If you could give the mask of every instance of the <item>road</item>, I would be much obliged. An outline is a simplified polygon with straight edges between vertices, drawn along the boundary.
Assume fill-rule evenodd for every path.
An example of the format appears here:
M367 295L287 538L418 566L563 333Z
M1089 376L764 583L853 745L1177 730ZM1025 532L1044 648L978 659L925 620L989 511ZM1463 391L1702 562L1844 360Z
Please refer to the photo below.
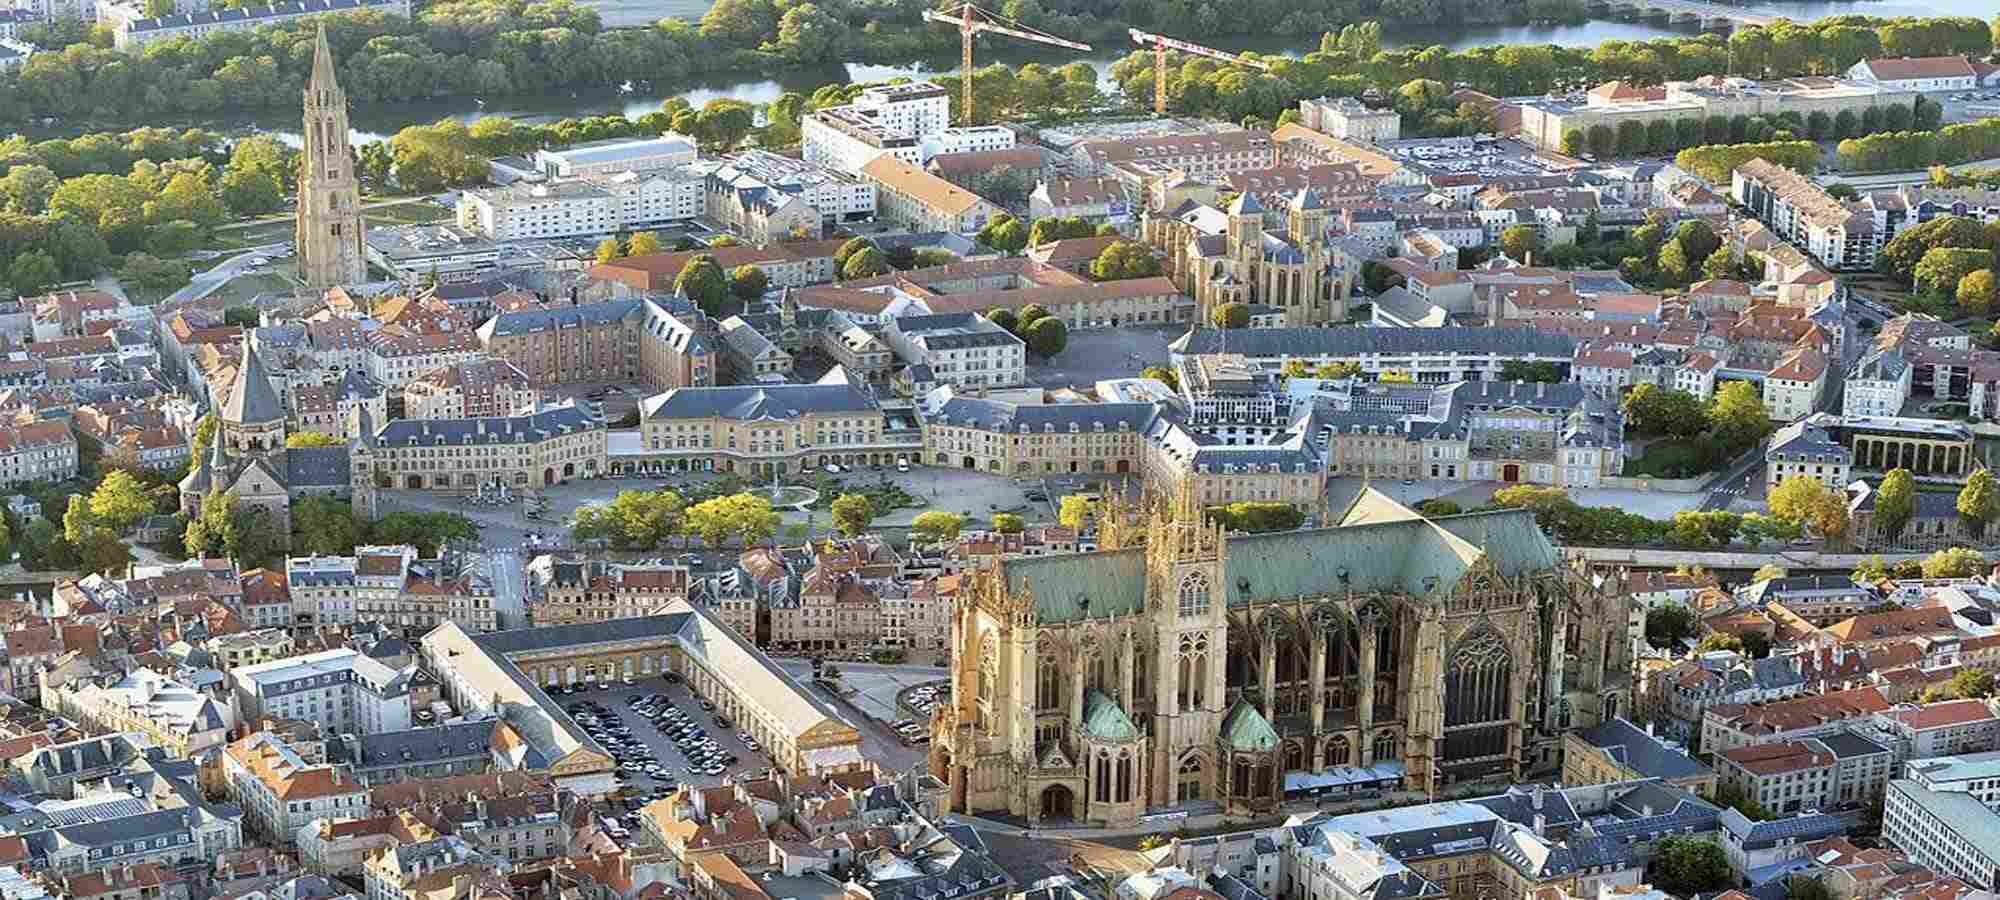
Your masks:
M254 268L252 260L261 257L268 257L283 250L284 244L280 242L252 248L227 259L205 272L195 274L190 283L163 300L160 305L170 306L192 302L204 298L230 281Z
M1728 510L1736 499L1761 493L1753 480L1760 477L1764 470L1764 444L1760 444L1745 455L1743 459L1726 471L1722 477L1711 483L1708 494L1700 507L1700 511L1717 511Z
M499 617L499 627L504 630L528 626L525 604L527 589L524 567L525 561L514 547L499 547L483 554L483 564L493 587L494 605Z

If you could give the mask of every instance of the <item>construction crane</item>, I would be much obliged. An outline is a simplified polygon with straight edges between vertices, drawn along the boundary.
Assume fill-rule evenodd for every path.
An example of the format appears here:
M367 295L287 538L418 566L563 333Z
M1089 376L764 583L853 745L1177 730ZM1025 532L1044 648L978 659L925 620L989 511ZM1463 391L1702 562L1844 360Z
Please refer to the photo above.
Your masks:
M1167 81L1166 54L1169 49L1226 62L1248 66L1267 72L1272 70L1271 65L1256 59L1133 28L1129 30L1130 38L1139 46L1153 48L1155 55L1154 67L1155 81L1155 114L1165 115L1167 109Z
M987 11L968 2L944 11L924 10L924 20L952 25L958 28L961 36L962 54L961 64L962 124L974 124L973 82L974 74L973 46L976 35L986 32L1087 52L1093 49L1089 44L1072 41L1042 32L1005 17Z

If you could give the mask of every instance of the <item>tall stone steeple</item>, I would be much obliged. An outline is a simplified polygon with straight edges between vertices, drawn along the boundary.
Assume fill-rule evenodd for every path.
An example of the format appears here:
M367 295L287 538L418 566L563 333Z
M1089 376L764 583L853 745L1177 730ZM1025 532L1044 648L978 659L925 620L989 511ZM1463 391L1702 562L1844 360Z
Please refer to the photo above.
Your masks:
M350 149L347 113L344 94L337 84L333 57L323 24L317 34L312 73L304 92L302 175L298 193L296 243L299 274L307 289L316 290L364 281L366 273L357 181Z

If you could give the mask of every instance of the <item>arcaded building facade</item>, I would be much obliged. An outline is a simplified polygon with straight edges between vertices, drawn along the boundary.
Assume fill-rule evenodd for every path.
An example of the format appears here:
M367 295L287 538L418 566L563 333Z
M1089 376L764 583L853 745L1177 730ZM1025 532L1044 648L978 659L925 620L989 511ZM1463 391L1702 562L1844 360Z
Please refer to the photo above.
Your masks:
M952 616L954 700L935 717L932 771L948 783L950 809L963 812L998 811L1033 818L1130 824L1150 810L1212 801L1227 815L1276 811L1289 774L1355 766L1414 791L1484 776L1521 780L1524 771L1556 765L1563 729L1590 725L1620 712L1630 694L1625 597L1564 562L1524 509L1427 519L1377 492L1364 491L1331 528L1250 535L1225 533L1204 521L1192 496L1150 499L1138 516L1107 500L1098 552L1004 560L971 575Z

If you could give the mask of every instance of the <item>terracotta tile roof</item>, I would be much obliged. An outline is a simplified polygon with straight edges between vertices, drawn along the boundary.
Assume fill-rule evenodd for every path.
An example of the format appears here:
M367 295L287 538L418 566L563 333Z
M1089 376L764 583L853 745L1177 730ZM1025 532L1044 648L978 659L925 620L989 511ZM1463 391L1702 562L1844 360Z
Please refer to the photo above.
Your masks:
M1826 632L1842 642L1876 640L1903 636L1926 635L1945 633L1957 634L1958 630L1949 614L1936 609L1912 608L1875 613L1867 613L1844 620L1826 628Z
M887 189L912 198L939 214L955 216L969 212L989 202L983 198L905 161L885 154L863 165L860 174Z
M1908 57L1867 60L1862 63L1877 80L1888 81L1974 77L1975 73L1971 64L1965 56L1936 56L1932 57Z
M1774 734L1867 715L1887 710L1891 706L1878 690L1871 686L1849 690L1831 692L1761 705L1719 704L1710 707L1705 714L1731 724L1738 730L1750 734Z

